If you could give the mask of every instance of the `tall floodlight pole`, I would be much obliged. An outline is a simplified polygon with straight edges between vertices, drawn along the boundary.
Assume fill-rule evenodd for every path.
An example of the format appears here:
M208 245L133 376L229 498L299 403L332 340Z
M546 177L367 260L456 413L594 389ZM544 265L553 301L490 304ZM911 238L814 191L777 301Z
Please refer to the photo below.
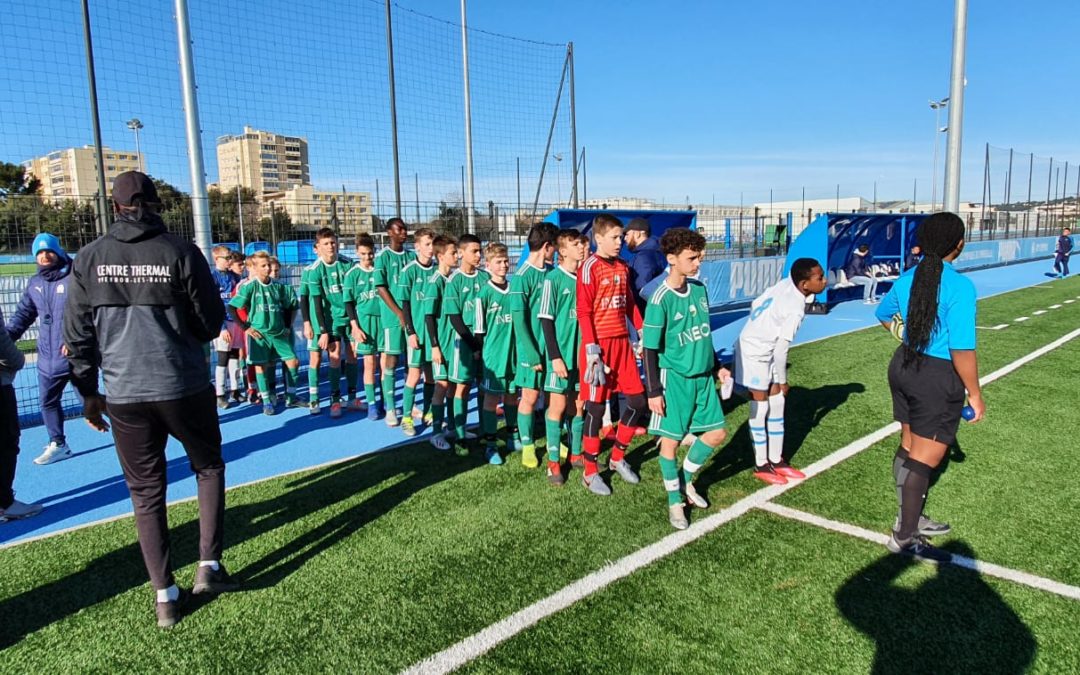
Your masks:
M952 68L950 87L950 100L945 168L945 181L944 210L955 213L959 211L959 192L960 188L963 106L965 79L966 30L967 16L967 0L955 0L955 19L953 39Z
M181 77L181 83L189 164L189 171L191 179L192 209L196 244L207 258L210 259L212 246L209 210L197 99L191 37L187 5L187 0L175 0L175 5Z
M394 66L391 4L390 0L386 0L385 7L387 50L387 68L389 84L389 92L392 135L392 150L394 170L395 205L394 216L401 216L401 196L399 162L398 139Z
M239 155L236 162L237 182L236 190L237 194L237 204L241 253L245 252L245 230L243 216L241 195L242 191L241 170L241 165Z
M133 118L126 123L127 128L128 128L134 132L136 145L136 150L138 161L139 171L144 173L143 159L141 151L140 136L140 130L144 128L144 126L138 118Z
M471 98L469 73L466 0L460 0L461 18L462 51L463 73L465 129L467 196L467 232L475 234L475 227L473 205L475 201L473 155L471 117Z
M97 93L90 18L88 0L82 0L82 6L89 95L96 157L96 168L98 188L98 234L103 235L107 229L110 219L110 210L105 176Z
M941 109L947 106L949 98L947 97L939 101L930 100L929 105L935 112L934 145L933 164L931 212L936 211L937 195L937 174L939 147L939 141L941 130L940 117Z
M573 42L568 42L567 55L569 63L569 96L571 136L573 168L571 195L571 204L574 209L579 208L578 191L578 156L576 132L576 118L574 64L574 51Z

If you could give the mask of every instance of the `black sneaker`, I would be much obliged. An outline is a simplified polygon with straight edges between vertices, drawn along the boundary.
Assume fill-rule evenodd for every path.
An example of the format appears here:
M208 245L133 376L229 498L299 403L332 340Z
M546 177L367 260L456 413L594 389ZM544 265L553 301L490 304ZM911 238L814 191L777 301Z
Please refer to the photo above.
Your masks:
M887 549L893 553L907 555L926 561L941 563L951 562L952 556L949 552L930 545L923 536L915 536L905 544L901 544L893 533L886 545Z
M156 602L157 627L161 628L170 628L176 625L180 619L182 609L188 598L188 592L180 588L178 600L166 602Z
M947 523L937 521L924 514L919 517L918 530L918 534L924 537L929 537L945 535L951 532L951 526ZM900 519L898 515L894 523L893 532L898 531L900 526Z
M230 404L227 398L223 395L217 397L217 407L220 409L225 409L229 408Z
M219 565L217 570L207 566L198 567L192 592L194 594L231 592L239 589L240 584L228 574L223 565Z

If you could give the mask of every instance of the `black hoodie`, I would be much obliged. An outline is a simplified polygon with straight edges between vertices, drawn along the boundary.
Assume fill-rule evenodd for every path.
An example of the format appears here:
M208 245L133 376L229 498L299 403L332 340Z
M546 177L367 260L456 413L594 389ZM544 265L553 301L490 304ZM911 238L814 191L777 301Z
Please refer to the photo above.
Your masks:
M167 232L162 219L154 213L145 212L139 221L120 215L107 234L83 248L75 258L64 317L64 337L72 367L72 382L83 396L98 393L98 368L103 372L106 392L112 403L127 403L172 400L195 394L209 386L203 346L219 333L225 311L205 257L193 244Z

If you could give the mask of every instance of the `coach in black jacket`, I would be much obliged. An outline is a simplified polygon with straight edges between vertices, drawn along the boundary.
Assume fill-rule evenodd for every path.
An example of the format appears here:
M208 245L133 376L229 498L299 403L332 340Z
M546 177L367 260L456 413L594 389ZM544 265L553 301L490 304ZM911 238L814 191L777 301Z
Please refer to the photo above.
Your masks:
M72 382L85 399L84 415L90 425L102 432L110 429L102 414L109 415L118 454L133 503L140 546L157 598L158 626L169 627L178 621L181 595L171 571L166 510L166 444L169 434L181 441L197 478L200 519L200 562L193 589L194 593L233 591L237 586L222 566L225 468L221 453L221 437L213 391L207 373L203 346L218 334L225 312L205 258L193 244L169 233L157 213L158 197L152 180L140 172L126 172L116 176L112 196L115 220L108 233L80 250L74 262L64 320L64 338L72 368ZM98 369L103 373L108 403L98 390Z

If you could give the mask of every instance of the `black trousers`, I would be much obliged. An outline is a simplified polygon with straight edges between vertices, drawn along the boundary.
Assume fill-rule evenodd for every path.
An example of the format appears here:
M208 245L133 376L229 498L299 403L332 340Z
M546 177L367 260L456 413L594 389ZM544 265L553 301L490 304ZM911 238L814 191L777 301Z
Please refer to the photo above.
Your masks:
M14 493L12 489L19 451L20 431L16 398L13 385L0 386L0 508L5 509L11 505L14 500Z
M133 504L140 547L153 587L158 590L170 587L174 582L170 560L170 548L166 509L167 482L165 448L170 435L182 443L197 481L200 536L200 560L220 560L223 547L223 536L225 468L221 452L221 436L213 388L208 386L203 392L172 401L122 404L106 403L116 448Z

